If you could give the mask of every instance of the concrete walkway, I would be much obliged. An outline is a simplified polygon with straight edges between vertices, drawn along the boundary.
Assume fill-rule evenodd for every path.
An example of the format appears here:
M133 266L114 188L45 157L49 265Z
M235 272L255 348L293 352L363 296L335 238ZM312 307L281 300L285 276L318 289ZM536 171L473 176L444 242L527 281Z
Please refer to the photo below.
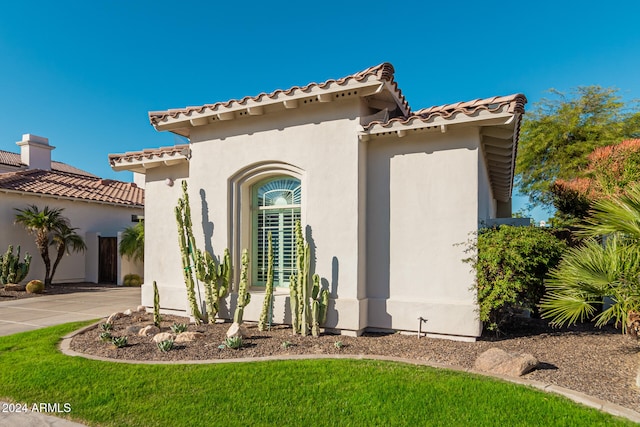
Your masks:
M69 322L95 319L105 317L116 311L123 311L128 308L135 309L141 302L140 288L126 287L107 287L103 288L92 288L88 290L80 290L74 293L44 296L4 301L0 301L0 336L4 336Z
M140 288L122 288L107 287L82 290L67 294L53 295L5 301L0 301L0 337L69 322L96 319L106 317L114 312L129 309L135 309L141 302ZM23 408L0 401L0 427L83 427L84 425L41 412L20 412ZM39 404L48 402L21 402L31 409L34 403Z

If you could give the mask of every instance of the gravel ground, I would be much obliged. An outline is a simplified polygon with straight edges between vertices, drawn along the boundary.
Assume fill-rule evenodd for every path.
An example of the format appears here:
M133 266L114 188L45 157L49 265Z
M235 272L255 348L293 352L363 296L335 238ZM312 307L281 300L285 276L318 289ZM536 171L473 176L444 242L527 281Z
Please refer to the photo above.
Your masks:
M129 346L120 349L99 340L100 330L98 326L74 337L70 346L75 351L114 359L172 361L203 360L302 354L337 354L380 355L427 361L471 369L478 355L494 346L512 352L531 353L541 362L539 368L522 377L557 385L585 393L637 411L640 411L640 392L634 384L640 360L640 344L612 328L595 329L589 324L560 329L552 329L542 321L531 319L522 320L515 328L500 337L486 336L473 343L427 338L401 334L369 334L359 337L324 335L316 338L293 335L289 326L278 325L266 332L260 332L255 324L245 323L250 336L239 351L220 347L230 324L189 325L188 330L204 333L203 339L188 343L176 344L172 351L161 353L149 337L139 337L131 330L154 323L151 314L136 314L114 321L113 336L128 335ZM161 325L162 332L169 332L172 323L188 323L188 319L166 315ZM343 344L337 349L336 342Z

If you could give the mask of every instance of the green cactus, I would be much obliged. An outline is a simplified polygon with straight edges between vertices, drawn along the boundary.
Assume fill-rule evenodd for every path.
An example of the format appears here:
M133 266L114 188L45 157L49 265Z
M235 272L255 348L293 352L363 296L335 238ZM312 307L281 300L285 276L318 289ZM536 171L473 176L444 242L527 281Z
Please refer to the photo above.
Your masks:
M233 268L231 263L231 259L229 250L226 247L223 254L223 259L218 268L218 300L225 298L228 294L230 286L232 279L232 274Z
M207 251L202 251L197 248L193 234L186 180L182 182L183 196L179 200L176 209L176 215L179 231L179 241L181 250L185 281L189 303L196 324L200 324L206 318L209 323L213 323L219 310L219 301L227 296L231 282L232 267L229 250L225 248L222 262L218 263L216 259ZM200 312L195 292L197 284L194 278L204 283L206 316Z
M268 232L268 254L267 277L265 288L265 294L262 311L259 319L258 328L260 331L264 331L271 327L272 320L273 300L273 267L274 259L272 243L272 233Z
M6 253L0 257L0 284L3 285L11 283L16 284L23 280L27 276L32 258L30 254L26 253L24 257L24 261L20 263L20 246L17 247L17 254L13 255L13 246L9 245Z
M160 311L160 300L159 293L156 281L153 281L154 301L154 312L153 316L154 320L154 324L156 327L160 327L161 318Z
M313 278L312 293L311 297L312 305L312 335L315 337L319 336L320 332L320 325L326 321L326 317L329 298L329 293L328 289L322 289L320 283L320 275L314 274Z
M320 330L320 325L326 321L326 316L329 298L329 293L327 289L321 289L320 282L320 276L314 274L312 280L311 291L309 288L310 266L310 261L311 257L309 244L305 242L302 232L300 221L296 221L295 227L296 241L296 252L297 256L296 263L297 270L296 274L291 276L290 287L290 300L292 316L292 326L294 333L299 333L305 337L310 331L313 336L319 336Z
M234 315L234 323L242 324L243 320L244 307L250 302L250 295L247 291L248 283L248 271L249 257L247 249L244 249L242 253L241 260L241 270L239 287L238 291L238 295L237 304Z
M296 279L296 275L290 275L290 283L289 287L290 293L290 307L292 322L292 329L294 334L298 333L299 328L298 307L297 286Z
M202 323L202 315L199 309L196 297L194 275L192 269L192 265L196 266L195 259L195 242L192 231L190 213L189 201L187 191L187 184L185 180L182 182L183 196L178 201L175 211L178 227L179 241L184 278L187 291L187 295L191 313L197 326Z

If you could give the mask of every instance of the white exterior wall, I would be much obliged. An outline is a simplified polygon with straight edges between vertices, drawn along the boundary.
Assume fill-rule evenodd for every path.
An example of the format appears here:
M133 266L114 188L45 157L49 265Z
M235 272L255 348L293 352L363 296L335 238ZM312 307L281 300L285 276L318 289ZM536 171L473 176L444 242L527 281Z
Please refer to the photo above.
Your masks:
M359 246L364 240L360 212L366 199L362 185L365 163L358 160L363 148L357 137L359 98L331 103L331 109L320 103L295 110L288 110L263 116L251 117L194 128L191 135L192 156L189 165L189 189L194 233L199 248L206 248L219 257L225 248L231 249L236 280L239 276L239 259L242 248L251 249L251 225L250 206L252 185L270 176L282 175L288 167L302 183L302 225L307 225L306 238L311 241L315 258L314 272L323 277L323 284L331 290L332 302L328 312L327 327L359 331L366 326L366 301L364 297L364 252L359 252ZM147 171L146 193L147 199L145 218L149 237L159 233L166 242L161 271L155 271L155 265L149 252L145 276L146 286L157 279L160 294L182 295L179 299L167 296L171 310L187 310L186 292L182 274L173 209L179 196L180 188L176 185L170 199L164 196L171 191L165 188L159 193L152 180L156 170L163 180L168 167ZM289 322L288 290L279 289L275 299L274 322ZM251 303L245 308L244 320L258 320L262 304L263 288L253 287ZM222 317L230 317L235 306L233 294L221 312ZM143 294L143 304L151 306L152 294L147 289ZM160 206L159 197L164 198L166 205ZM162 216L163 220L155 219L155 215ZM150 247L162 245L158 242Z
M157 282L160 298L160 304L166 312L187 310L186 299L186 290L183 278L176 220L174 210L178 200L182 195L181 181L189 176L189 168L187 164L149 169L146 174L145 191L145 241L144 284L142 288L142 304L149 307L153 307L153 281ZM197 199L191 201L192 209L197 210L199 204Z
M473 128L450 128L445 134L436 131L419 133L400 139L394 137L374 140L369 143L368 163L367 256L367 283L369 295L368 326L374 328L404 330L418 330L420 316L428 320L422 328L430 333L471 337L479 336L482 327L477 319L475 294L469 290L475 281L470 266L464 263L464 243L477 228L478 202L478 131Z
M130 215L142 215L143 210L139 208L130 208L98 203L11 193L0 193L0 250L3 254L10 244L15 247L20 244L23 255L26 249L33 257L26 281L34 279L44 280L45 271L44 264L35 243L35 236L28 234L24 227L15 223L16 208L23 209L30 205L35 204L41 209L45 206L52 208L64 208L62 214L69 219L72 227L78 228L77 233L84 238L88 248L85 253L74 253L64 256L59 265L52 283L75 282L89 281L93 282L97 281L98 257L97 244L97 236L108 237L116 237L118 232L132 224ZM50 253L52 265L55 260L54 248L50 248Z

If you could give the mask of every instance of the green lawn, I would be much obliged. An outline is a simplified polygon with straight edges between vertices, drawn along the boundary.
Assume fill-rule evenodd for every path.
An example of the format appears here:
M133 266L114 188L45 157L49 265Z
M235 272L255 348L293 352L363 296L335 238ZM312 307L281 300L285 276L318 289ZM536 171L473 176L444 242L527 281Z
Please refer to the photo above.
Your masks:
M389 362L348 360L285 361L210 365L136 365L94 361L62 355L55 347L62 336L82 326L87 322L62 325L0 338L0 398L31 404L35 402L70 403L72 419L94 426L184 426L207 425L234 426L467 426L614 426L635 424L576 404L566 399L521 386L463 373Z

